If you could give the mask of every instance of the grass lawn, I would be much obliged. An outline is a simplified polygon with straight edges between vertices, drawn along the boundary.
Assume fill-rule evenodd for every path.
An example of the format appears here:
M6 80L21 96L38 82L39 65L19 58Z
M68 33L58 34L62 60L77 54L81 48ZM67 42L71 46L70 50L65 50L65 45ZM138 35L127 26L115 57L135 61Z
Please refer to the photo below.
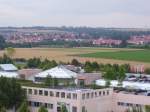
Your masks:
M122 60L135 61L146 62L150 62L150 50L136 50L134 51L123 51L109 52L97 52L93 53L81 54L78 56L85 57L100 58L113 59Z

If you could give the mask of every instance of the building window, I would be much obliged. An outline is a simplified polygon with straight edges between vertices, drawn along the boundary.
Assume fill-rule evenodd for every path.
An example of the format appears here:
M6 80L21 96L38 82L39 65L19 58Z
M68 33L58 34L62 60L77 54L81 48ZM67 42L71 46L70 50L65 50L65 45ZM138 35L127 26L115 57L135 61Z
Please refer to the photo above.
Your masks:
M87 93L86 94L86 99L89 99L89 95L91 94Z
M54 95L53 91L50 91L50 96L54 96Z
M101 96L101 91L99 91L99 96Z
M39 102L34 102L34 107L39 107Z
M75 93L73 93L73 99L77 99L77 94Z
M86 112L85 106L82 106L82 112Z
M92 99L94 97L94 93L92 91L91 96Z
M56 92L56 97L59 97L59 92Z
M107 95L109 95L109 91L107 91Z
M39 90L39 95L43 95L43 91L41 90Z
M48 108L53 109L53 104L48 104Z
M77 107L73 106L72 108L72 112L77 112Z
M61 94L61 98L65 98L65 92L62 92Z
M48 104L46 103L44 103L44 107L47 108L48 108Z
M23 89L24 93L27 94L27 89L25 89L27 88Z
M37 95L37 90L35 88L34 93L34 95Z
M71 99L71 93L67 93L67 98L70 99Z
M97 92L95 92L95 97L97 97Z
M28 92L28 94L32 94L32 89L29 89Z
M82 98L84 101L85 97L85 94L82 94Z
M103 91L103 95L105 96L105 91Z
M48 96L48 91L44 91L44 96Z
M32 102L30 101L28 101L28 105L31 106Z

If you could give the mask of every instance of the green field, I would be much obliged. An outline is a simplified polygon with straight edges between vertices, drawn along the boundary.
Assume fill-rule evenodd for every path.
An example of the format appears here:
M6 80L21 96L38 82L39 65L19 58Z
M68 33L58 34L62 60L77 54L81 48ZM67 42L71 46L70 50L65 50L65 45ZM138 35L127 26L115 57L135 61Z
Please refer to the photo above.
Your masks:
M81 54L78 56L85 57L100 58L110 59L123 60L132 61L147 62L149 63L150 61L150 50L136 50L132 51L122 51L110 52L112 51L108 52L97 52L93 53Z

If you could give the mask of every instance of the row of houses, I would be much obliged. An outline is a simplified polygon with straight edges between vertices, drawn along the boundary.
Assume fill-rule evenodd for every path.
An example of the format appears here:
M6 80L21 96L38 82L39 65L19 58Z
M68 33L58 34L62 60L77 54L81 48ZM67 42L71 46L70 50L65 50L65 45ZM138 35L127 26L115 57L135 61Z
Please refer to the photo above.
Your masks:
M101 45L114 46L114 45L117 46L121 44L123 42L121 40L117 40L108 38L109 39L105 38L101 38L93 40L93 43L92 41L93 45Z
M96 39L92 41L93 45L97 45L101 46L99 45L113 46L117 46L121 44L122 42L122 40L113 39L109 38L105 38L101 37L103 38ZM150 42L150 36L142 35L144 36L133 36L129 39L127 40L127 44L140 45L149 44Z
M144 35L142 36L133 36L127 41L129 44L140 45L146 44L150 43L150 36L146 36Z

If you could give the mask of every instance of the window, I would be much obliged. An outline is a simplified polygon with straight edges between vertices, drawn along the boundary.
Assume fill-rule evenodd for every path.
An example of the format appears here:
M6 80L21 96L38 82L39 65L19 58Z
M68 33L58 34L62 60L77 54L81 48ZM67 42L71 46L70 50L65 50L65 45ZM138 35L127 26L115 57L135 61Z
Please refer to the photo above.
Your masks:
M82 112L86 112L85 106L82 107Z
M77 94L75 93L73 93L73 99L77 99Z
M56 97L59 97L59 92L56 92Z
M44 96L48 96L48 91L44 91Z
M39 90L39 95L43 95L43 91L41 90Z
M61 112L61 107L57 107L57 112Z
M72 108L72 112L77 112L77 107L73 106Z
M65 92L62 92L61 94L61 98L65 98Z
M28 92L28 94L32 94L32 89L29 89Z
M34 107L39 107L39 102L34 102Z
M54 95L53 91L50 91L50 96L54 96Z
M67 93L67 98L70 99L71 99L71 93Z
M91 96L92 99L94 97L94 93L92 91Z
M82 94L82 99L85 99L85 94Z
M97 97L97 92L95 92L95 97Z
M99 91L99 96L101 96L101 91Z
M48 104L46 103L44 103L44 107L47 108L48 106Z
M27 93L27 89L25 89L27 88L23 89L26 95Z
M105 91L103 91L103 95L105 95Z
M30 101L28 101L28 105L31 106L32 102Z
M48 108L53 109L53 104L48 104Z
M107 95L109 95L109 91L107 91Z
M37 95L37 90L35 88L34 93L34 95Z
M87 93L86 94L86 99L89 99L89 95L91 94Z

